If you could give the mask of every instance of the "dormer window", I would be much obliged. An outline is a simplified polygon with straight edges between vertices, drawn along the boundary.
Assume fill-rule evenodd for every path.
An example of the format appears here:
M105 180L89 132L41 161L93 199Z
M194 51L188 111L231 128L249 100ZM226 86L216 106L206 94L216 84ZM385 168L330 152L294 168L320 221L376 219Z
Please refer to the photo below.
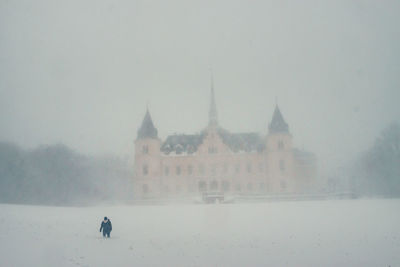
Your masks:
M192 145L188 145L187 152L190 154L194 153L194 147Z
M176 154L181 154L183 152L183 148L182 145L178 144L176 147Z

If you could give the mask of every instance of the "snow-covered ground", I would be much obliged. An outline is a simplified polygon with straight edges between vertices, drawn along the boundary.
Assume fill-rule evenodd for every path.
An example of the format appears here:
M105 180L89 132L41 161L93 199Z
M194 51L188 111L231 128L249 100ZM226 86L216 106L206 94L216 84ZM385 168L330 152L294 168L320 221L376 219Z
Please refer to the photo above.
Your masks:
M400 200L333 200L328 201L279 202L248 204L139 206L70 207L51 207L8 205L0 205L0 266L7 266L393 266L400 266ZM99 232L100 222L104 216L108 216L114 224L110 239L103 239Z

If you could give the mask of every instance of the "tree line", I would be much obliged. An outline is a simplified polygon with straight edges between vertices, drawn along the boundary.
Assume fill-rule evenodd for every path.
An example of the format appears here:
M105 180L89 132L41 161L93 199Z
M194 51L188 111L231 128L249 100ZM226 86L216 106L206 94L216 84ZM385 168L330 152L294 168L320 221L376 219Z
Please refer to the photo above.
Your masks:
M32 150L25 150L12 143L0 142L0 203L7 203L58 205L86 205L109 201L125 201L130 200L132 192L132 172L129 168L127 162L113 157L96 158L82 155L61 144L56 145L42 146Z
M376 140L372 146L364 153L358 159L353 169L351 176L353 189L360 195L369 196L396 197L400 197L400 127L399 123L395 122L382 131L381 135Z

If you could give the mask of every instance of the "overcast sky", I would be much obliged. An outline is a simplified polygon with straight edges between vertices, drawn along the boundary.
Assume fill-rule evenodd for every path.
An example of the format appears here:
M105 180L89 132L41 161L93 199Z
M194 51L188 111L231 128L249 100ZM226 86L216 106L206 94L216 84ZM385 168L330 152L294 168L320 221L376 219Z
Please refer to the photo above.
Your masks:
M220 125L233 132L255 131L266 135L277 97L282 113L289 125L296 146L315 152L323 165L335 166L353 157L370 146L381 130L391 122L400 118L399 100L400 96L400 1L281 1L84 1L12 1L0 0L0 140L14 142L24 147L31 148L41 144L63 143L83 153L93 155L104 154L131 155L136 134L145 113L147 103L161 139L172 133L196 133L206 127L210 95L210 67L214 74L216 98Z

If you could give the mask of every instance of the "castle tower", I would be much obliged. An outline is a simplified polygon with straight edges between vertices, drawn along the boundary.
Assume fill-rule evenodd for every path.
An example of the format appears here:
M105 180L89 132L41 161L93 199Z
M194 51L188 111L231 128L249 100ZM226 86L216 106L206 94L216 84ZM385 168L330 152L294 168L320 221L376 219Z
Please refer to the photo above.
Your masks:
M278 105L276 105L271 122L269 125L269 131L266 139L267 155L267 162L269 173L271 191L276 193L285 192L293 192L295 189L295 185L293 180L294 174L294 163L292 141L292 137L289 132L289 128L283 117Z
M158 132L153 123L149 110L147 109L146 113L142 122L142 124L138 131L137 139L135 141L135 194L139 197L147 197L158 196L160 192L159 184L160 170L160 151L161 141L158 137Z

